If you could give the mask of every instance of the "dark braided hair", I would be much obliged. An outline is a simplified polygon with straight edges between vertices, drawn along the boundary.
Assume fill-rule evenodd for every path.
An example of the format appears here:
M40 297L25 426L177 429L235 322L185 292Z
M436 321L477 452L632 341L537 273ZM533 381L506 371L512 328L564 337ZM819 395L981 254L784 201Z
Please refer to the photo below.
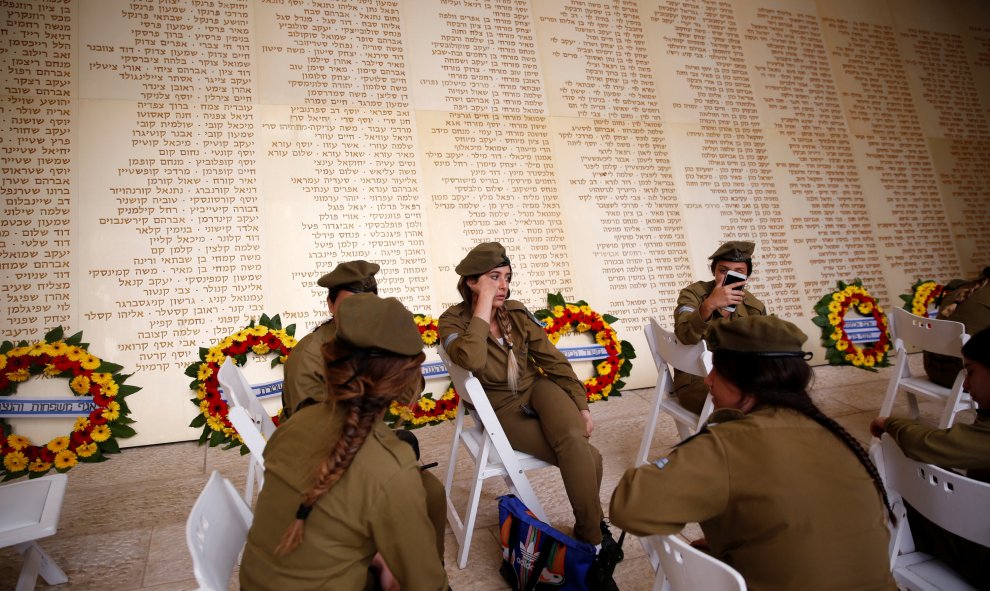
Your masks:
M823 413L812 400L808 392L814 376L811 366L801 357L767 357L745 352L717 348L713 354L713 365L718 373L739 388L742 393L753 395L762 404L792 409L810 418L833 434L853 453L872 479L892 523L896 521L888 500L887 493L876 467L861 444L837 422Z
M313 484L303 494L296 518L286 531L275 550L276 556L291 553L301 543L305 520L313 506L342 478L373 427L393 400L408 400L411 391L421 384L421 365L426 356L422 352L412 357L389 354L370 356L363 350L353 350L338 339L324 344L325 376L328 393L327 404L339 405L346 409L346 416L339 440L316 469Z

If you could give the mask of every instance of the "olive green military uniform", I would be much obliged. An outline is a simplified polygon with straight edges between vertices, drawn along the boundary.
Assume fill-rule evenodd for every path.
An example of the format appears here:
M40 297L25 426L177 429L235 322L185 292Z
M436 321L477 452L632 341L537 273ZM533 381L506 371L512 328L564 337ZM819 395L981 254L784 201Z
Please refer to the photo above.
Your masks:
M285 363L282 399L282 420L287 419L303 405L322 402L328 398L324 381L324 359L322 349L323 345L332 339L336 331L333 320L330 320L300 340L292 350Z
M599 494L602 477L602 458L597 449L589 443L585 423L579 412L588 409L586 391L566 358L548 339L543 327L521 302L507 299L504 303L512 329L513 351L520 367L517 394L513 394L507 383L507 369L509 350L491 335L488 321L473 316L473 311L464 303L450 307L439 319L439 336L453 362L473 372L482 384L512 447L558 466L576 519L575 537L597 545L602 536L599 526L603 516ZM526 404L535 411L539 418L528 416L519 408ZM567 412L566 407L572 403L576 411ZM546 375L541 375L538 368L542 368Z
M667 458L626 472L613 495L610 508L611 522L638 536L678 533L686 523L699 522L714 556L739 570L751 591L894 590L887 553L889 537L882 503L872 480L853 453L833 434L796 410L760 406L746 416L736 410L717 410L706 429L674 450Z
M967 299L960 303L952 310L951 315L946 316L947 308L953 304L959 291L972 283L966 282L959 288L948 291L942 298L937 318L964 323L967 334L974 335L990 326L990 283L971 293ZM924 369L933 382L948 388L952 387L957 376L962 367L962 360L956 357L932 353L925 351L923 357Z
M931 428L913 420L900 418L888 418L885 422L884 431L892 436L905 455L917 461L936 465L949 469L965 469L968 477L985 482L990 482L990 410L979 410L973 425L957 424L948 429ZM909 522L917 549L937 556L963 574L972 583L981 589L990 588L990 572L986 565L990 564L990 549L964 539L942 529L909 507Z
M449 583L434 544L435 531L426 512L427 499L411 447L397 438L383 423L376 424L340 481L318 500L307 519L302 544L286 556L275 557L272 552L288 526L292 523L303 492L311 485L315 469L340 437L346 410L342 407L322 404L304 408L276 430L265 449L265 484L259 496L240 569L240 584L245 591L264 589L287 591L307 589L360 590L370 585L369 565L378 551L405 590L446 590Z
M754 315L766 315L766 309L763 303L749 292L745 290L742 304L736 306L736 310L723 318L716 310L710 318L702 318L700 313L701 305L716 287L715 280L696 282L682 289L679 295L674 315L674 331L679 343L693 345L706 338L708 332L714 324ZM700 413L709 391L703 382L705 378L675 370L674 375L674 390L679 402L691 412Z

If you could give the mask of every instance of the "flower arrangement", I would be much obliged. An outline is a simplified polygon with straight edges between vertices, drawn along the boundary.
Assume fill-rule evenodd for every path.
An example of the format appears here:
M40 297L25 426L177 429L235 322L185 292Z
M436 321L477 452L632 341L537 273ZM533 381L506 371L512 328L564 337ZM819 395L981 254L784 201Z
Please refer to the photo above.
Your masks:
M626 341L620 341L611 324L617 322L616 318L609 315L601 315L591 309L583 300L573 303L566 303L561 293L547 295L547 308L535 311L535 316L545 324L545 330L551 342L556 345L563 334L592 332L597 343L605 348L608 356L595 364L596 375L584 381L588 402L606 399L611 395L619 397L621 388L625 385L621 378L629 376L632 367L631 360L635 358L635 351L631 344Z
M888 322L882 308L863 286L861 280L857 279L850 285L839 280L837 290L822 297L814 308L816 315L813 319L814 323L822 328L822 343L826 350L826 357L831 365L851 365L872 371L877 367L889 366L890 362L887 353L890 348L890 335ZM846 330L845 321L846 314L854 310L864 316L873 317L880 335L877 341L862 348L853 342Z
M86 417L78 417L69 435L55 437L43 445L34 445L27 437L16 435L7 421L0 418L0 457L4 482L27 474L31 478L43 476L53 468L62 474L81 462L102 462L108 459L105 454L120 453L116 438L126 438L135 435L125 398L138 391L139 387L123 383L133 374L119 374L122 366L104 361L88 352L88 344L82 342L82 331L64 339L61 325L47 333L44 339L33 344L23 341L17 344L7 341L0 344L0 396L12 396L20 384L39 374L48 378L65 378L74 396L92 396L95 407Z
M393 401L387 411L384 418L387 425L392 428L414 429L437 424L455 418L460 399L451 382L439 399L434 399L428 392L410 405L401 405L397 401ZM437 319L429 315L414 314L414 319L423 341L426 346L434 346L438 340L438 330Z
M227 357L233 358L238 366L242 366L247 360L248 351L260 356L274 354L271 367L284 363L288 355L297 342L294 337L295 325L290 325L283 329L279 315L270 318L263 314L257 324L253 319L247 327L224 338L210 348L199 348L199 361L190 364L185 371L186 375L193 378L189 388L197 393L191 401L200 410L189 426L203 429L198 443L207 443L211 446L226 444L225 450L240 446L242 454L249 453L243 441L227 419L228 405L220 395L217 373Z
M911 286L910 294L901 294L900 298L905 301L903 308L913 314L920 316L927 316L929 307L931 305L939 306L945 291L945 286L939 284L932 280L922 280L920 279Z

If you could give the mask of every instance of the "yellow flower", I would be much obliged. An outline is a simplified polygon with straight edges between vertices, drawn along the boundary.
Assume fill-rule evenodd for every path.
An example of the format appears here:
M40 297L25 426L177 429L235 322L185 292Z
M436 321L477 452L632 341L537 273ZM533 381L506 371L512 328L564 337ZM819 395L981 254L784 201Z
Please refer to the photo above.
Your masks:
M222 364L226 356L223 353L223 351L215 347L210 349L205 357L205 361L209 363L214 363L218 365Z
M587 387L592 387L597 386L598 382L597 378L593 377L584 381L584 385Z
M20 450L25 448L31 445L30 439L24 436L14 434L10 434L7 438L7 443L9 447L15 450Z
M612 365L608 361L604 361L597 365L596 369L599 375L608 375L612 369Z
M849 343L845 340L837 340L835 344L836 351L837 350L841 352L841 351L845 351L848 347Z
M451 387L446 390L441 398L441 400L451 400L454 398L455 394L455 390Z
M102 386L108 383L113 381L112 374L103 372L99 373L94 373L89 376L92 382Z
M572 314L576 314L580 311L579 307L573 304L566 304L566 309L572 313Z
M22 368L12 372L8 372L6 375L9 380L13 382L22 382L28 380L30 376L30 374L27 368Z
M284 336L281 340L286 347L291 349L291 348L295 347L298 341L294 337L290 336Z
M425 345L432 345L437 341L438 337L438 333L436 330L428 329L422 333L421 337Z
M562 334L568 334L572 332L573 330L572 326L569 324L564 324L564 325L560 327L559 332Z
M874 307L872 303L867 301L862 303L858 306L858 311L862 314L868 314L872 313Z
M56 469L63 470L71 468L78 463L77 456L74 452L67 449L57 453L54 459L54 465Z
M612 389L612 388L611 384L602 389L601 393L603 397L608 397Z
M68 448L69 444L69 437L65 436L61 436L53 439L47 443L46 447L50 450L54 452L59 452Z
M912 309L912 313L919 316L922 316L926 314L926 309L922 306L917 304L915 305L914 305Z
M88 355L79 362L82 368L90 371L95 370L99 367L101 363L100 359L92 355Z
M288 355L283 355L281 356L279 356L279 363L283 363L282 364L286 363Z
M876 307L875 308L878 313L883 314L884 312L884 311L883 307L878 304L874 306Z
M248 330L244 329L232 335L232 339L237 342L241 342L247 339L249 335Z
M196 395L199 400L203 401L205 397L206 393L206 389L205 384L200 383L197 388Z
M72 379L70 383L70 386L72 390L81 395L88 393L91 385L89 377L80 375Z
M207 417L207 424L211 430L216 431L223 431L224 426L221 420L211 415Z
M0 354L0 370L3 370L6 366L7 362L7 358L6 355Z
M265 355L269 353L270 349L267 344L263 343L259 343L251 347L251 349L255 354L260 355Z
M563 316L564 310L563 306L554 306L552 310L551 310L554 316L559 318Z
M102 442L108 440L111 434L109 427L106 425L98 425L93 428L90 434L91 438L96 442Z
M79 445L76 450L77 455L84 458L89 457L96 453L97 449L97 444L92 442L85 444Z
M436 406L435 401L426 397L424 397L419 400L419 405L422 410L428 412L433 410Z
M560 333L556 333L548 335L548 338L552 344L557 345L560 339Z
M205 363L202 363L199 368L197 376L199 381L203 382L207 381L210 377L212 375L213 371L209 365Z
M595 338L598 345L605 346L610 341L606 332L603 330L596 333Z
M42 461L39 457L30 463L28 467L29 470L35 472L46 472L51 469L51 463Z
M103 395L109 397L113 397L117 395L119 391L119 386L115 381L111 381L101 386L101 391Z
M57 376L61 371L53 364L48 364L43 368L43 373L45 376L52 377Z
M120 404L115 401L111 401L107 407L101 412L102 417L109 421L113 421L119 418L120 414Z
M79 432L84 430L88 428L90 424L89 418L85 417L78 417L75 422L73 429L74 432Z
M867 367L873 367L875 363L874 357L871 355L866 355L864 358L864 365Z
M267 327L260 325L256 325L246 330L249 335L258 336L262 336L266 335L269 331Z
M830 339L837 342L841 340L842 336L842 331L838 329L837 329L830 335Z
M828 320L831 326L838 326L844 318L836 314L830 313L828 316Z
M582 333L586 332L590 329L590 325L587 324L583 322L580 322L577 326L576 328L577 332Z
M840 310L842 306L841 306L840 302L833 300L833 301L829 303L828 308L831 313L838 313Z
M27 467L28 461L26 455L19 451L15 451L7 454L4 458L3 464L5 469L9 472L17 472L22 471Z
M62 341L58 341L50 344L51 356L58 356L65 355L68 350L68 346Z
M37 357L47 352L47 343L44 341L39 341L29 348L28 355Z
M68 359L72 361L81 362L84 358L88 356L87 352L76 346L68 346L67 350L65 354Z
M234 341L232 336L226 337L218 343L217 348L223 350L228 348L232 345Z

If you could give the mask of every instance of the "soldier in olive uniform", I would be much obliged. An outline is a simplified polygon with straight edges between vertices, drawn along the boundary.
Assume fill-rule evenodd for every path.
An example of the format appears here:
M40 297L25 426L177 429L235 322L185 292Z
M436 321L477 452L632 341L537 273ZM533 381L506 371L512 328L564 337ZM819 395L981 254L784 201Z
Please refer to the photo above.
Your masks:
M940 302L937 318L964 323L967 334L972 335L990 327L990 267L986 267L979 278L971 281L955 280L948 284ZM962 366L961 360L955 357L924 351L923 362L926 373L933 382L947 388L951 388Z
M973 425L957 423L948 429L933 428L911 419L879 417L870 424L870 431L878 438L885 432L891 435L906 455L916 461L934 464L947 469L964 469L968 477L990 483L990 328L986 328L973 336L962 349L966 374L964 386L979 407ZM920 551L935 555L957 570L979 589L990 588L990 572L985 565L990 564L990 549L971 542L942 529L908 507L909 521L916 548ZM969 511L985 511L985 507L964 508Z
M324 401L327 395L323 377L324 367L322 348L325 343L332 339L336 328L333 317L297 342L285 364L285 377L282 396L282 420L287 419L302 406ZM346 297L356 293L378 293L375 275L380 269L379 265L362 260L339 263L331 272L324 275L317 282L319 286L328 289L327 303L331 316L335 316L340 305Z
M482 384L511 445L515 448L558 466L575 516L574 536L580 540L601 546L612 567L621 559L621 552L612 538L604 521L600 498L602 474L602 456L588 440L594 427L584 387L566 358L549 340L543 326L522 303L509 299L512 270L504 247L496 242L479 244L454 268L460 279L457 286L464 302L448 308L439 319L439 337L453 362L473 372Z
M259 496L239 573L242 589L294 590L299 589L357 590L373 588L378 575L370 567L379 554L404 590L447 590L447 577L434 544L435 532L426 511L426 495L412 448L394 435L381 419L393 399L405 404L420 393L423 344L410 313L394 298L383 299L371 294L358 294L341 303L335 338L324 346L328 401L303 407L275 431L265 450L265 484Z
M750 277L752 270L752 257L755 247L755 243L742 241L732 241L722 244L710 257L714 280L696 282L682 289L679 295L674 315L674 332L679 342L688 345L696 344L706 337L708 331L718 322L756 315L766 315L766 309L763 303L745 289L746 281L727 286L723 285L728 271L734 271ZM709 391L704 384L704 378L674 370L674 390L680 404L692 412L700 414ZM735 310L731 312L724 308L735 306Z
M714 348L714 368L706 379L717 407L705 429L677 446L666 458L625 472L611 499L610 515L614 523L637 535L676 534L688 523L699 522L711 553L740 572L751 591L846 591L894 591L887 552L889 536L885 521L886 494L875 467L857 440L815 406L806 392L814 374L801 348L807 337L793 324L771 316L752 316L713 326L708 337Z
M328 289L327 303L332 318L301 339L286 360L282 399L283 405L281 420L285 421L303 407L325 401L328 394L324 380L325 362L322 351L325 344L333 339L336 332L335 318L342 303L349 296L361 293L378 294L378 287L375 275L380 269L380 265L362 260L339 263L332 271L318 279L318 285ZM423 485L427 492L428 512L436 530L436 544L442 558L445 550L446 508L446 491L439 479L430 472L422 471L421 476Z

